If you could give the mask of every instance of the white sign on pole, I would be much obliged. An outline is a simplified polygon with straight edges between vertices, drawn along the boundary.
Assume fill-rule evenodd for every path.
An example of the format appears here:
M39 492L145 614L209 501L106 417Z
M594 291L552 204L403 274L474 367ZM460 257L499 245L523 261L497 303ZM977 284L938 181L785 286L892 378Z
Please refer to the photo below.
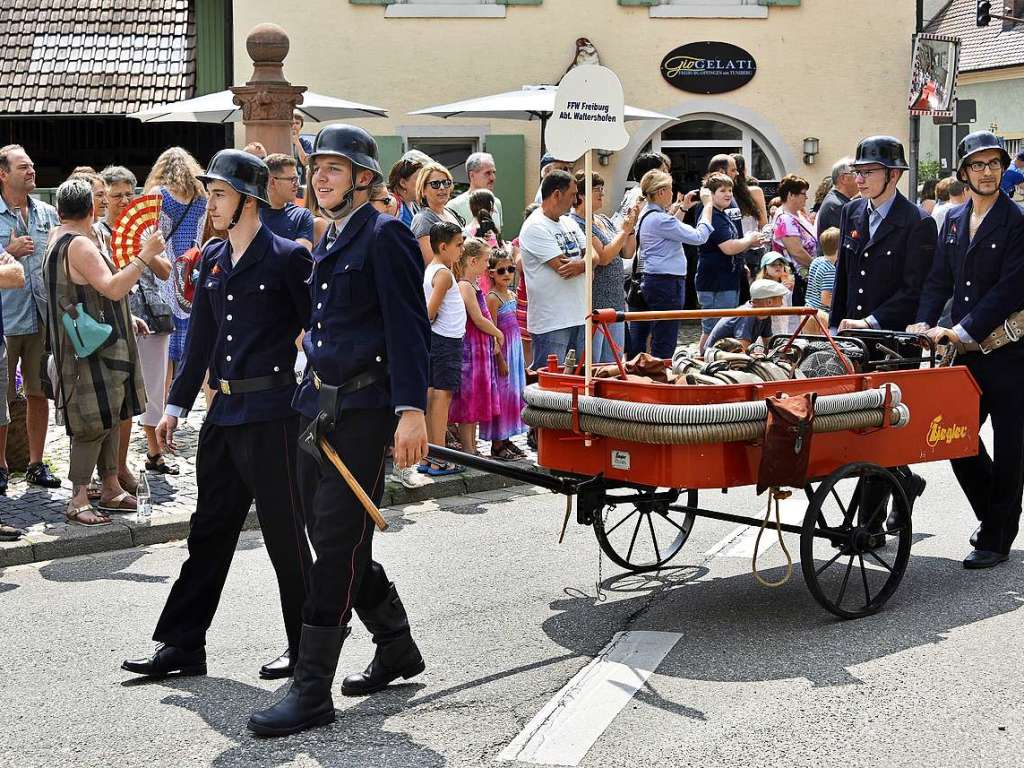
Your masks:
M548 151L555 157L562 160L576 160L590 149L617 151L626 146L630 137L624 127L624 96L621 82L612 70L602 66L586 65L572 68L563 78L558 87L554 110L546 126L545 138Z
M621 82L612 70L598 65L583 65L571 69L560 82L556 97L554 111L546 126L545 138L548 151L560 160L575 160L584 155L584 173L589 188L593 170L593 149L616 151L626 146L630 138L624 127L624 96ZM593 269L596 256L593 245L593 194L587 194L585 207L586 271L586 299L584 372L585 382L584 391L590 394L593 368Z

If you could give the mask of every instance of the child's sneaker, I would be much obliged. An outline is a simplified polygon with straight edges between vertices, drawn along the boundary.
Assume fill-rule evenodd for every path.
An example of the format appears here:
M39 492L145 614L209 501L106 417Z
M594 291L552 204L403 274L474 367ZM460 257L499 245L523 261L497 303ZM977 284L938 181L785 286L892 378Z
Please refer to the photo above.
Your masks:
M413 489L421 487L431 482L428 478L417 471L415 466L403 468L394 467L391 473L395 480L400 483L407 489Z

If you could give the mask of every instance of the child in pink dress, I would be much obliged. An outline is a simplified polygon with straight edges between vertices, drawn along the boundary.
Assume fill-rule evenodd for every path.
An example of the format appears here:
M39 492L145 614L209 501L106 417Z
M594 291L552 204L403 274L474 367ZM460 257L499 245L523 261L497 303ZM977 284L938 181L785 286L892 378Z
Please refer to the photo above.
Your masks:
M517 299L511 288L516 269L513 259L502 250L493 250L490 258L488 271L493 286L486 298L488 309L498 328L504 334L504 343L496 355L497 365L497 384L499 407L490 421L481 424L480 439L491 440L491 457L511 461L525 458L525 453L509 439L526 431L526 427L522 420L522 412L525 405L523 393L525 386L525 361L517 314Z
M489 423L500 408L496 378L495 346L500 351L504 344L504 335L493 323L483 294L478 285L479 279L487 269L490 250L484 241L477 238L470 238L464 243L463 270L459 277L459 287L467 312L466 334L464 338L461 388L453 398L449 413L449 422L459 423L459 438L465 452L476 453L477 423Z

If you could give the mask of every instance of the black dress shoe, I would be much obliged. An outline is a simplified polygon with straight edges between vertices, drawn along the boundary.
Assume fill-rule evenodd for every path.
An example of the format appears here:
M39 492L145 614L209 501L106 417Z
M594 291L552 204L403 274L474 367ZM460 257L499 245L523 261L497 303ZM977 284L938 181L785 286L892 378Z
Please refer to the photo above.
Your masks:
M53 475L47 465L43 461L28 465L25 475L26 481L31 484L53 489L61 486L61 480Z
M969 539L969 542L972 547L977 548L980 534L981 530L981 526L979 525L972 534Z
M979 569L990 568L1008 560L1008 555L992 551L975 549L963 560L963 566L968 569Z
M357 607L356 613L372 634L376 649L373 659L363 672L347 676L342 682L342 693L346 696L363 696L382 690L399 677L408 679L425 671L425 663L411 635L407 614L395 587L391 583L387 596L380 604L369 609Z
M247 724L248 729L259 736L269 737L284 736L333 722L336 718L331 691L341 647L349 631L347 626L323 627L303 624L301 632L298 655L290 688L282 699L267 709L253 713Z
M291 677L294 670L296 654L291 651L291 649L286 649L278 658L262 666L259 671L259 676L263 679L278 679Z
M126 660L121 664L124 670L156 679L160 679L174 673L184 676L207 675L207 669L205 647L190 651L177 647L160 644L152 657L132 660Z

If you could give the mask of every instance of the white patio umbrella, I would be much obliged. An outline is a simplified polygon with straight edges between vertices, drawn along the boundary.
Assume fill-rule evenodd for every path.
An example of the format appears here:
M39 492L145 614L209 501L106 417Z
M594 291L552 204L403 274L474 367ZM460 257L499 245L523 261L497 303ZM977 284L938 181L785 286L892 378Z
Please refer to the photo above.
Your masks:
M182 101L155 106L145 110L127 115L143 122L178 122L221 123L240 122L242 118L241 108L234 104L232 91L227 90ZM303 103L295 108L307 118L316 122L358 117L387 117L387 110L374 106L362 104L306 91L303 95Z
M426 115L447 118L459 116L477 116L515 120L539 120L541 124L541 138L542 152L545 148L544 131L547 121L553 112L557 89L557 85L526 85L517 91L512 91L421 109L408 114L415 115ZM664 121L677 119L671 116L626 105L623 119L628 121L643 120L660 120Z

